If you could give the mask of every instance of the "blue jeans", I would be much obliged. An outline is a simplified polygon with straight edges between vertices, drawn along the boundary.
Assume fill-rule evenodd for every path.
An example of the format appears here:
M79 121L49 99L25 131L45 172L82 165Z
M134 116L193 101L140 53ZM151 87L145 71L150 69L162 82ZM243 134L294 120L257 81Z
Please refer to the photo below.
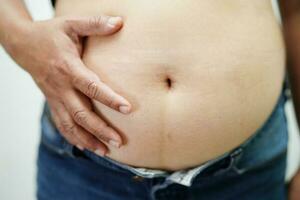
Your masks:
M39 200L164 200L233 200L237 199L250 200L281 200L286 199L286 186L284 181L285 175L288 134L287 133L287 124L284 107L287 98L285 93L286 83L284 82L281 94L271 114L265 122L253 135L240 145L218 157L193 168L172 172L142 168L137 168L117 162L106 157L101 157L87 150L81 151L66 141L51 122L49 109L46 103L41 120L42 127L41 142L39 146L37 184L37 196Z

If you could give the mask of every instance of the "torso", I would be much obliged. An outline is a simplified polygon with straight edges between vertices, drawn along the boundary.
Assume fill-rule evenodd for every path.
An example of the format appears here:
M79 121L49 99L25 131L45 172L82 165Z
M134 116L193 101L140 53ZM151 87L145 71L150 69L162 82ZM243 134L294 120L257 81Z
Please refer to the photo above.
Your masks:
M214 158L236 147L252 135L265 121L270 114L280 93L284 75L285 52L280 28L274 16L270 0L254 0L250 1L232 0L227 1L215 0L206 1L192 0L152 0L112 0L108 1L98 0L83 1L79 0L59 0L56 6L56 15L98 15L102 14L123 16L124 25L120 32L110 37L89 37L84 50L83 60L88 67L98 74L100 78L114 90L131 102L133 109L131 114L124 115L94 101L95 109L109 124L121 133L125 143L120 149L110 148L107 156L120 162L134 166L161 169L176 170L195 166ZM165 80L168 76L172 81L172 88L168 87Z

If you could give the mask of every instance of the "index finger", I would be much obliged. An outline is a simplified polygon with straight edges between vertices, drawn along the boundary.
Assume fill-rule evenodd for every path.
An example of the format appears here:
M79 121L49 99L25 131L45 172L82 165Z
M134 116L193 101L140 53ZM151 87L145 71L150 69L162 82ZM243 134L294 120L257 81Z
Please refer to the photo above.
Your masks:
M73 73L73 85L79 90L87 96L92 99L94 99L115 110L120 112L124 114L128 114L129 113L131 109L131 105L130 104L125 98L118 94L103 82L100 79L95 73L90 70L84 65L80 59L76 59L75 67Z

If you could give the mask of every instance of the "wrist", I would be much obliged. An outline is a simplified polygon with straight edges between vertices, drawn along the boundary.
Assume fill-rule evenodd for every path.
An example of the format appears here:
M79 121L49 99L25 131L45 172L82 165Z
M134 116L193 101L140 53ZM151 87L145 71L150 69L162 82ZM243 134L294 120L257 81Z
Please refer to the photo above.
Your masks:
M1 26L2 30L0 33L0 43L6 50L10 55L10 53L14 46L18 45L19 42L23 40L24 36L27 35L30 30L31 26L33 23L33 21L29 20L25 19L27 20L22 20L15 23L6 23L2 28Z
M26 55L27 50L31 48L27 45L30 45L30 41L33 29L33 24L36 22L28 21L24 22L15 24L11 26L10 26L4 31L6 35L2 41L0 41L4 49L17 64L26 71L28 72L31 70L27 68L31 66L27 64Z

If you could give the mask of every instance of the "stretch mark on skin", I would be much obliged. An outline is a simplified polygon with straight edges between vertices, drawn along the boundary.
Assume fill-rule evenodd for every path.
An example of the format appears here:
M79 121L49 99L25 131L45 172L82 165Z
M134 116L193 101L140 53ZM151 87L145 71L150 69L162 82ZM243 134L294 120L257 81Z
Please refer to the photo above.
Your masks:
M165 88L165 92L169 94L163 95L164 104L161 104L162 108L162 134L163 134L161 138L160 145L160 165L161 163L163 169L165 170L169 170L168 167L169 163L166 163L166 157L164 156L168 156L166 150L170 144L169 143L171 140L171 134L167 128L168 126L169 120L167 117L170 113L170 105L171 107L170 101L172 101L172 96L174 95L170 94L174 92L174 85L175 81L174 80L170 75L171 74L166 74L163 79L163 83Z

